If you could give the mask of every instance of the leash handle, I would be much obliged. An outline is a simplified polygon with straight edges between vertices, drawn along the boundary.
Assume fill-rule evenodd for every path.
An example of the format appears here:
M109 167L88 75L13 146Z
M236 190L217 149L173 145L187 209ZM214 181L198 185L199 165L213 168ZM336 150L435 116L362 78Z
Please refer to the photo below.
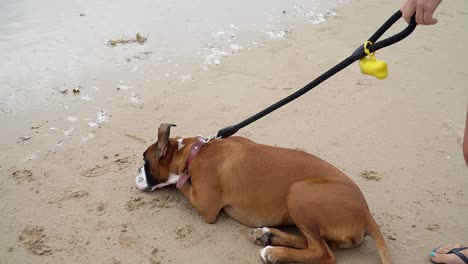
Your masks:
M279 108L301 96L332 76L356 61L367 56L364 47L365 45L361 45L357 50L352 53L353 54L299 90L256 114L235 125L228 126L218 131L216 138L226 138L234 134L240 129L261 118ZM366 45L367 49L372 53L382 48L386 47L402 40L411 34L416 27L415 15L414 14L408 26L402 31L382 41L376 42L390 27L402 17L402 11L398 11L388 19L369 39L373 45Z
M378 42L377 41L383 34L399 20L402 16L402 12L399 10L386 21L368 40L372 44L367 46L370 53L372 53L378 50L394 44L402 40L408 36L413 32L417 25L415 18L415 13L412 17L407 27L402 31L388 38ZM361 45L361 46L357 48L355 52L351 55L353 59L358 60L363 58L368 55L365 51L365 45Z

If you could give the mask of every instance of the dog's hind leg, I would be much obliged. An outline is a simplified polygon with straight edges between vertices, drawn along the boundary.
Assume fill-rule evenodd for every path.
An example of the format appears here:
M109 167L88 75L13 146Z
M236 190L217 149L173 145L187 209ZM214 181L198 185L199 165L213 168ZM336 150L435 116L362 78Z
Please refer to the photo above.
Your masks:
M336 201L336 196L328 196L322 192L335 188L334 184L325 184L314 182L298 182L290 186L287 202L287 207L289 215L294 223L302 233L307 242L307 248L303 249L297 249L289 247L281 247L269 246L261 250L260 254L263 261L267 263L272 263L297 262L311 264L335 264L335 257L324 237L329 229L330 221L338 223L338 226L342 226L341 222L345 221L342 215L336 213L336 208L339 208L339 203L342 199ZM348 233L346 227L344 230L338 229L338 235L347 237ZM338 239L339 243L343 240Z
M260 255L262 259L265 263L285 263L296 262L308 264L335 264L335 257L325 241L316 239L307 239L310 248L304 249L296 249L287 247L273 246L268 246L261 250L260 251Z
M287 233L275 228L270 228L264 227L262 228L251 229L250 234L250 239L256 244L266 246L280 246L291 247L299 249L304 249L308 247L307 239L301 234L295 235Z
M336 260L333 253L325 240L320 237L319 226L314 224L311 222L307 222L307 227L301 224L304 219L293 215L292 217L297 226L304 236L306 244L304 249L291 248L297 246L296 244L291 247L273 246L268 246L260 251L260 256L265 263L285 263L296 262L308 264L334 264Z
M296 196L301 196L301 192L294 192L288 196L288 211L293 221L302 233L305 244L304 241L300 241L299 245L290 245L289 247L277 246L268 246L260 251L260 256L265 263L285 263L296 262L308 264L334 264L336 261L333 253L324 239L320 235L320 226L314 221L313 216L308 215L304 215L304 208L297 203Z

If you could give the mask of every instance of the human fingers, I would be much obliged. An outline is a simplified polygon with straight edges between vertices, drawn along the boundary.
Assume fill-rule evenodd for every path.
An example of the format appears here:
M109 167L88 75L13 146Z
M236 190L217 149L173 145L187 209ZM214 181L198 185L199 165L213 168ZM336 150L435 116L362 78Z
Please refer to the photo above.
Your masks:
M425 20L424 22L424 14L426 10L424 9L423 5L419 4L418 6L417 4L416 11L416 23L419 24L424 24ZM432 19L432 16L431 17Z
M409 2L409 0L405 0L407 1L404 1L400 9L401 13L402 11L402 14L408 4Z
M426 1L423 3L421 4L424 4L424 11L423 24L426 25L433 25L437 23L438 21L437 19L433 18L433 15L437 8L441 3L442 0L433 0L431 1Z
M438 21L437 19L433 18L433 16L434 10L430 9L424 9L423 20L422 24L425 25L433 25L437 23Z
M409 23L413 14L415 13L416 9L416 2L413 0L409 0L406 4L403 10L402 11L402 15L405 20Z

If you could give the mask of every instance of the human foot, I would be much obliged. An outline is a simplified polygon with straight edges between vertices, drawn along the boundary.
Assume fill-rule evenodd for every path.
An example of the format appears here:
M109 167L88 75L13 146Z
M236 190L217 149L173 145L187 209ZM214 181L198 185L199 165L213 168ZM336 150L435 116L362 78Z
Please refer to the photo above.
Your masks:
M468 264L468 247L464 247L461 245L449 245L442 247L438 248L432 252L430 254L430 258L434 263L457 264Z

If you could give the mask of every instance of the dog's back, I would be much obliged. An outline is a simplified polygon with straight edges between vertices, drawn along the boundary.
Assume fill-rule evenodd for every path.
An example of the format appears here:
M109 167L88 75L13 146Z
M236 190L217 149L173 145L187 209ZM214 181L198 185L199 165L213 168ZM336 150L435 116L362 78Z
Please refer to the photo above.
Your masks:
M201 180L205 182L217 182L222 189L224 202L227 206L224 209L229 215L240 222L249 226L279 226L292 224L286 206L286 198L292 184L306 180L318 183L323 182L340 182L355 185L348 177L332 165L321 159L304 151L270 146L256 143L248 139L240 137L231 137L226 139L213 141L206 145L193 162L190 172L193 181ZM232 192L232 190L242 190L242 195ZM206 173L208 166L211 173Z

